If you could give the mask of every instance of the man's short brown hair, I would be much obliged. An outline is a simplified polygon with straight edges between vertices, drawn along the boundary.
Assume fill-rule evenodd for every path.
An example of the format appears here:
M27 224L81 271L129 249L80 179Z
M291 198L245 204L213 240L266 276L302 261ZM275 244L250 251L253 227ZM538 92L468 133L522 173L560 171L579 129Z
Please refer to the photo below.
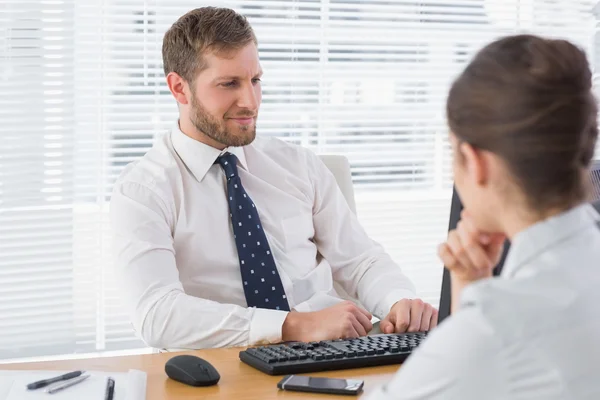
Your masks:
M245 17L228 8L203 7L192 10L178 19L165 34L162 47L163 63L165 76L174 71L189 82L193 82L196 75L206 67L202 57L207 50L218 54L240 49L252 42L258 44L252 28Z

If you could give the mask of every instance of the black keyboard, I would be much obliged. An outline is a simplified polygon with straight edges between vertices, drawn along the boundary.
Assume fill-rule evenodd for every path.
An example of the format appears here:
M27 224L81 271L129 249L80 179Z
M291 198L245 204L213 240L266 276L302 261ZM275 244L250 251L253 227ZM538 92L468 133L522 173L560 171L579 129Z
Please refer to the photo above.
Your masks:
M427 332L419 332L415 333L393 334L382 334L363 337L356 339L344 339L305 343L301 342L289 342L282 344L250 348L239 353L240 360L261 371L271 375L282 375L354 368L358 368L402 363L411 353L426 337Z

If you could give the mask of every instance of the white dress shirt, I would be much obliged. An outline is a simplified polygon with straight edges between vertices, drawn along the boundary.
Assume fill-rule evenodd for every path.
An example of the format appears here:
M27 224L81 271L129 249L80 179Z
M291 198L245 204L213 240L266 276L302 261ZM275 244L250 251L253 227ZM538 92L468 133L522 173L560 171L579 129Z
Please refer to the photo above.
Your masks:
M583 205L530 227L515 237L501 276L474 283L463 291L459 311L444 321L410 357L391 382L370 395L369 400L431 399L450 400L518 400L600 399L600 381L598 371L600 363L600 237L600 216L590 205Z
M160 348L203 348L245 345L280 341L282 325L288 313L283 311L247 308L226 197L227 189L224 173L215 160L223 152L192 139L181 132L176 124L170 133L163 136L144 157L126 167L115 186L111 203L111 221L113 229L116 273L134 328L148 345ZM256 205L291 308L303 312L321 310L342 301L331 286L334 280L375 315L384 317L397 300L415 297L413 285L380 246L369 238L348 206L331 173L315 154L306 149L275 139L257 137L253 143L242 148L225 149L238 157L239 176L246 191Z

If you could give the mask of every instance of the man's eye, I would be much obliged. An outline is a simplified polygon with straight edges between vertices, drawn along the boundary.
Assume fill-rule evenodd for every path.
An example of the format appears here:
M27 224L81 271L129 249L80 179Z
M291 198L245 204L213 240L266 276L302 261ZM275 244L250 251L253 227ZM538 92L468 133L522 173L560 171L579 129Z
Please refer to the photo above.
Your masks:
M259 78L254 78L253 81L253 83L260 83L261 81L261 79Z
M238 83L235 81L232 81L228 82L222 83L222 86L227 87L233 87Z

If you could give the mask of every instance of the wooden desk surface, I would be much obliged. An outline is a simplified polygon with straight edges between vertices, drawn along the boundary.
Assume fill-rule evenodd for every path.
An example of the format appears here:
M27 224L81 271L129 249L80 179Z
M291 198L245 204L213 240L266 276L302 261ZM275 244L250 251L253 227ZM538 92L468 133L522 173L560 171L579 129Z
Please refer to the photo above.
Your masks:
M182 399L193 400L232 399L240 400L253 399L265 400L278 398L289 400L315 398L340 398L342 397L320 394L313 394L278 390L276 384L283 377L266 375L241 362L238 356L240 349L217 349L172 353L151 354L132 356L99 358L46 362L0 365L0 369L56 370L75 370L82 369L88 371L98 370L105 371L125 372L132 368L147 372L147 400L177 400ZM216 386L201 388L191 387L168 379L164 371L164 366L167 360L178 354L193 354L210 362L220 373L221 379ZM362 397L378 386L391 378L399 367L395 366L375 367L316 373L305 375L339 378L352 378L364 380L365 384Z

